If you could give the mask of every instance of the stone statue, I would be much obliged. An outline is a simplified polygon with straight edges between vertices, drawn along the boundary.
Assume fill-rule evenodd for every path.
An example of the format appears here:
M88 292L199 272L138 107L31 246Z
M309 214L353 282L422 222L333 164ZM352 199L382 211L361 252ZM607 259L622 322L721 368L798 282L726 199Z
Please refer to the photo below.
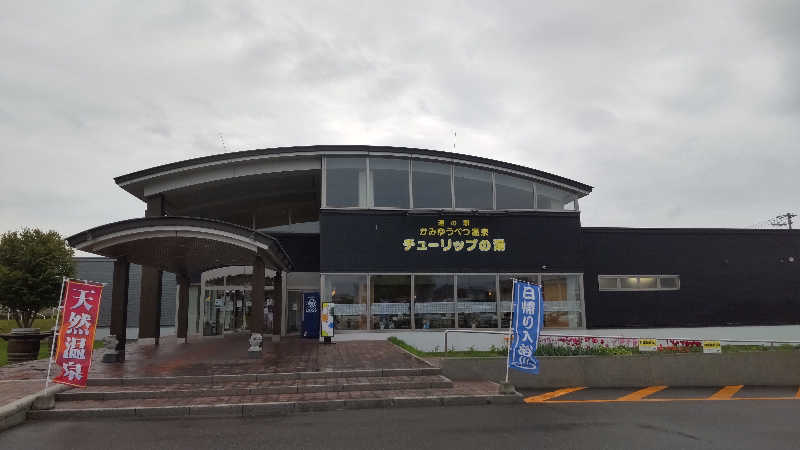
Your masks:
M262 334L258 333L252 333L249 339L250 346L247 352L251 352L260 354L262 350L263 338Z

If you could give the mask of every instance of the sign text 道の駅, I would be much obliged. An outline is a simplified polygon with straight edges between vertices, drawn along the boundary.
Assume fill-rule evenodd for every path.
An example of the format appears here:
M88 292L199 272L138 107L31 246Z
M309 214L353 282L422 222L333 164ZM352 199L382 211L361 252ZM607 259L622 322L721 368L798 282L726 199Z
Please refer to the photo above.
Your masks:
M437 219L435 223L427 227L423 226L414 231L416 236L403 239L402 244L405 252L427 252L436 251L444 253L499 252L506 252L506 241L503 237L492 236L488 228L475 224L472 219Z

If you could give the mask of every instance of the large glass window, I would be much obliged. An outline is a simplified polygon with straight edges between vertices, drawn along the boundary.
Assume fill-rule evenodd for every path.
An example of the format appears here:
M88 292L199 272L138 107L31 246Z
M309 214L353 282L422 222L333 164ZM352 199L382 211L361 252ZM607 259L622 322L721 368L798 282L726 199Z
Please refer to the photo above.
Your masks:
M492 192L492 174L488 171L456 165L454 169L455 208L488 209L493 209Z
M324 301L334 303L334 324L335 330L368 330L367 289L367 277L363 275L325 275L325 282Z
M578 328L583 326L582 313L582 300L579 275L541 275L544 311L544 328Z
M518 280L528 282L535 284L540 284L539 275L533 274L531 275L500 275L499 279L501 304L500 304L501 328L508 328L510 325L510 319L513 294L513 279L516 278Z
M408 159L391 158L370 158L370 180L372 188L373 197L373 203L375 207L409 208L409 173L409 163Z
M671 289L675 290L679 289L679 277L675 276L660 276L659 281L660 289Z
M326 207L366 207L367 180L366 173L366 158L332 157L327 157L326 162Z
M618 288L617 283L617 278L604 277L600 277L598 281L600 291L606 289L613 290Z
M411 275L374 275L370 277L371 297L372 329L378 330L385 329L406 329L410 328Z
M495 275L457 275L457 296L458 328L497 328L497 304L495 280Z
M454 275L414 275L414 293L415 329L453 328L455 324Z
M448 164L413 160L412 162L413 178L413 202L414 208L452 208L451 179L451 166Z
M534 209L534 199L533 184L531 181L516 177L497 173L495 177L496 203L496 209L500 210L505 209Z
M600 291L622 291L629 290L636 291L659 290L676 290L680 289L680 277L676 275L656 275L646 276L624 275L598 275L598 286Z
M538 209L561 210L575 210L575 204L576 196L570 192L555 188L548 185L540 184L536 184L536 201Z

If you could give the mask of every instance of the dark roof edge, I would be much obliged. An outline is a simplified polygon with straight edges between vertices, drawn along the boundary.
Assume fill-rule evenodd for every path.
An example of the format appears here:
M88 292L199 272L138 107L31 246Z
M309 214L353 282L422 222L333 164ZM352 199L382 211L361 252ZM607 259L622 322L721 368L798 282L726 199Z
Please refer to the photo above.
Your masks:
M778 235L783 234L793 236L800 236L800 230L759 229L735 228L637 228L615 227L582 227L580 231L590 233L624 233L647 234L695 234L699 235L708 234L752 234Z
M287 267L292 268L293 264L291 258L282 246L279 240L269 234L228 222L206 218L178 216L157 216L153 217L142 217L113 222L91 228L68 237L65 239L70 246L74 247L97 236L133 228L151 226L179 225L183 224L196 225L200 223L212 229L229 232L245 237L271 244L278 249L281 255L286 261Z
M519 165L487 158L451 152L405 147L357 145L314 145L312 146L300 146L257 149L223 153L189 159L157 166L122 175L114 178L115 182L119 185L140 178L172 170L189 167L194 165L210 163L242 158L255 157L265 155L279 155L285 153L344 152L387 152L411 154L416 154L440 158L449 158L469 162L484 164L515 171L551 180L587 193L591 192L594 187L561 176Z

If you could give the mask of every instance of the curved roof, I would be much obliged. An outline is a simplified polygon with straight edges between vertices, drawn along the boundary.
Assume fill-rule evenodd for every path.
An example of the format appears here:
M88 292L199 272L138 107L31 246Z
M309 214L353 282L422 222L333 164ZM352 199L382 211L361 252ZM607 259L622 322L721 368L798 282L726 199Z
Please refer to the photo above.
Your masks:
M153 266L171 272L194 276L212 268L235 265L251 265L255 255L259 255L267 266L282 270L292 270L292 261L276 238L261 232L218 220L190 217L159 216L132 219L99 226L68 237L67 242L74 248L112 258L127 257L131 263Z
M115 182L122 187L153 178L167 176L172 173L221 164L274 157L289 157L338 154L378 154L382 153L403 154L420 158L446 159L469 164L483 165L502 170L519 173L544 180L548 180L576 191L585 195L591 192L592 186L550 173L519 165L486 158L456 153L424 149L387 146L347 145L313 145L250 150L224 153L190 159L158 166L116 177Z

